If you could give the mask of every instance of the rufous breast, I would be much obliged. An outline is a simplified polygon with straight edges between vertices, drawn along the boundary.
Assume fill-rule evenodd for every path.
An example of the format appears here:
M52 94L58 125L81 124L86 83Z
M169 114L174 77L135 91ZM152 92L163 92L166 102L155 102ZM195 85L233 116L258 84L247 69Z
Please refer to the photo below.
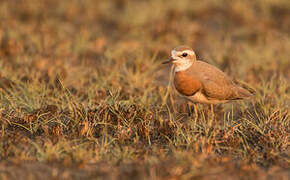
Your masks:
M195 94L199 89L200 91L201 85L200 81L199 81L193 77L188 75L185 71L178 71L180 72L175 72L174 79L174 83L175 87L180 94L187 96L191 96Z

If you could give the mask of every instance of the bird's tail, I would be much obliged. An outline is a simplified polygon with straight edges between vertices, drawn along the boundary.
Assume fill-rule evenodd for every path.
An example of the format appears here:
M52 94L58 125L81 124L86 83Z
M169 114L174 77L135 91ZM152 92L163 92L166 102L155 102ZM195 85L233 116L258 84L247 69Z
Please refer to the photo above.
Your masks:
M235 97L237 100L240 99L250 99L254 98L254 94L246 89L242 87L238 86L236 86L235 89Z

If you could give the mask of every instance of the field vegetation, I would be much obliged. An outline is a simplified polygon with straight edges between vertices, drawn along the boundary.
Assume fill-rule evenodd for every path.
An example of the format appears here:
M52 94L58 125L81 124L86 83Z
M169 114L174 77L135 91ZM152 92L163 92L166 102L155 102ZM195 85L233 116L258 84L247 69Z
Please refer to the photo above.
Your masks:
M180 1L150 0L146 1L120 0L103 1L99 0L0 0L0 179L183 179L290 179L289 169L290 155L289 143L290 71L290 0L212 0L200 1L184 0ZM207 105L198 104L199 118L196 120L191 106L177 94L170 81L171 67L160 63L169 57L171 49L182 44L190 46L195 50L198 58L218 67L232 77L236 81L255 91L255 100L216 105L213 114Z

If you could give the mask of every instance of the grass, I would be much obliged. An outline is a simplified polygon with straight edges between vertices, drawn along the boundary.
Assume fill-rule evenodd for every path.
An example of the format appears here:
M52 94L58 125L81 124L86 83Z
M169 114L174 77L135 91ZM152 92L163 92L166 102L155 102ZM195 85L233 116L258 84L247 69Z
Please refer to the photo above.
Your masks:
M142 1L119 0L109 1L67 1L48 0L22 1L5 0L0 2L0 172L0 179L193 179L289 179L289 150L290 60L289 12L290 4L287 0L227 1L220 0L196 1L164 1L160 0ZM256 90L256 97L253 101L238 102L214 106L214 117L206 105L198 105L199 118L196 120L187 104L176 92L170 83L170 66L160 65L163 60L169 57L171 49L181 44L187 44L195 50L198 58L218 67L235 79Z

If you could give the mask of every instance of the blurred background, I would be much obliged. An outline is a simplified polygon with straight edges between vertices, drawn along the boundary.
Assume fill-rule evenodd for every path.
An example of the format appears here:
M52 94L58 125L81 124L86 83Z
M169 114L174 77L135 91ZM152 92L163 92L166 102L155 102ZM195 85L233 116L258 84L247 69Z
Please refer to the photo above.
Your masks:
M132 61L138 56L142 56L143 61L154 56L158 61L168 57L172 48L182 44L190 46L195 50L198 56L228 72L235 71L234 75L239 77L260 80L260 73L265 80L277 73L289 78L289 31L290 25L289 0L239 0L235 1L219 0L193 1L189 0L175 1L154 0L148 1L114 0L110 1L74 0L70 1L44 0L8 0L0 1L0 56L3 63L12 68L21 67L21 71L29 71L36 78L44 71L53 75L59 74L64 78L69 75L69 68L77 67L81 64L91 67L106 69L115 69L110 65L103 65L104 61L111 61L115 63L124 63ZM38 68L37 72L28 69L33 65L33 69Z
M0 108L1 114L0 129L0 179L17 179L21 177L28 179L73 179L86 179L96 177L116 179L120 176L130 179L146 178L151 179L206 178L211 177L231 179L235 176L257 179L263 177L283 179L289 176L289 146L290 40L290 0L137 0L0 0ZM257 91L256 101L249 106L244 104L219 106L215 109L215 123L208 122L208 108L198 107L203 115L197 125L186 113L186 106L169 86L170 67L160 63L170 56L170 50L179 45L188 45L194 49L198 58L216 66L235 79L245 83ZM225 111L234 107L235 113Z

